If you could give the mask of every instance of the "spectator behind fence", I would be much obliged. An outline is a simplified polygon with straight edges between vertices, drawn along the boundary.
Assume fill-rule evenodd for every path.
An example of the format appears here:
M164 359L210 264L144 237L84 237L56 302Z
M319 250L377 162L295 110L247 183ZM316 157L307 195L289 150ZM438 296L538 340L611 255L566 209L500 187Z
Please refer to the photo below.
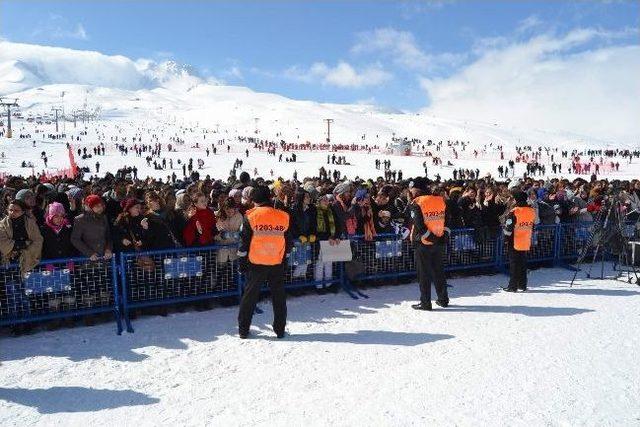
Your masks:
M100 196L94 194L86 197L84 201L85 209L84 213L79 216L75 219L71 239L72 244L79 252L95 261L101 257L109 260L112 256L113 247L112 243L111 232L105 212L105 204Z
M53 202L47 206L45 216L45 224L39 228L44 239L42 251L42 260L70 258L75 257L77 253L71 242L72 227L70 222L67 217L65 209L61 203Z
M186 246L203 246L212 245L214 241L214 237L216 233L216 220L214 214L208 206L208 199L206 195L200 192L193 195L193 207L195 208L192 215L188 220L183 232L183 236Z
M145 194L145 199L147 210L144 218L141 222L142 227L148 231L146 245L146 250L155 250L176 248L182 246L176 238L172 229L172 222L175 214L172 210L170 214L165 208L164 201L160 195L154 191L150 191Z
M231 244L239 242L239 232L243 220L243 216L239 211L234 198L227 198L223 203L221 207L216 213L216 227L218 231L215 237L216 243L225 244ZM233 261L237 259L237 248L229 247L231 248L222 248L218 251L218 255L217 259L219 263L224 263L228 261Z
M19 262L21 274L23 274L31 270L40 262L41 256L43 239L36 222L25 203L19 200L14 200L9 204L8 209L7 216L0 221L0 252L2 253L3 263L8 264L12 262Z
M141 213L142 209L142 202L131 197L121 201L122 211L117 217L114 226L114 246L118 252L130 252L136 250L143 250L146 231L141 223L142 219Z

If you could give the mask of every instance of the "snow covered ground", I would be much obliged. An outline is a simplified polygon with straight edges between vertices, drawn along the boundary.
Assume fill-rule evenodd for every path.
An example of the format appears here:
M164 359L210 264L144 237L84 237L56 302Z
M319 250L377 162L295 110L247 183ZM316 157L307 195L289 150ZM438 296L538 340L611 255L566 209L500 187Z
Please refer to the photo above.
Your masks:
M90 168L89 176L96 173L96 161L100 162L99 177L108 171L113 173L125 166L137 166L139 177L151 176L164 179L173 173L182 178L182 166L178 161L187 162L191 157L197 165L197 159L203 159L204 167L199 171L202 177L209 174L214 178L226 179L236 159L242 159L244 163L237 173L245 170L253 177L255 172L266 179L281 177L289 180L296 171L299 179L317 174L320 167L331 170L340 170L342 177L372 179L383 176L384 170L374 168L375 159L391 160L391 170L402 170L404 178L423 175L425 160L430 178L438 174L445 179L451 178L454 169L463 168L480 171L482 177L488 173L497 178L499 166L507 166L507 160L516 158L515 144L506 144L504 150L505 160L501 161L497 145L489 145L503 140L486 137L471 142L464 150L459 146L445 147L439 152L432 146L429 150L443 159L444 165L433 166L431 158L420 155L404 156L386 154L384 148L368 153L364 151L339 151L336 155L345 155L349 165L326 164L329 151L296 151L297 159L295 163L284 162L291 153L278 149L275 157L254 149L254 144L240 141L237 137L257 136L251 131L244 131L236 127L221 127L219 133L214 133L214 129L195 125L191 128L183 128L178 124L169 124L155 117L135 116L127 119L113 118L92 122L87 125L87 135L80 135L84 128L80 123L75 130L72 123L65 124L68 137L73 137L71 144L74 150L86 147L89 154L102 142L106 145L106 156L94 156L85 160L76 155L77 165ZM49 173L68 168L70 164L66 143L69 139L57 140L46 138L43 134L55 133L55 124L39 125L21 120L13 120L14 139L0 138L0 174L20 174L24 176L45 171ZM152 134L156 134L163 145L162 158L173 159L173 169L156 170L145 162L146 152L139 158L131 149L127 156L122 156L114 146L126 136L126 147L133 147L132 137L142 136L144 144L153 144ZM601 174L610 179L637 179L636 163L619 157L620 170ZM546 176L573 178L578 175L568 173L572 158L561 159L560 152L551 152L555 161L563 164L563 174L552 174L550 156L545 154L541 161L548 167ZM515 165L515 176L521 177L526 170L526 163L522 162ZM278 132L272 129L273 133L256 135L273 141L279 141ZM382 147L392 139L391 138L368 142ZM169 139L176 136L184 140L184 144L177 145ZM21 168L22 161L31 162L34 167ZM41 158L43 150L48 158L47 168ZM165 151L170 142L177 151L173 152ZM30 134L32 138L18 139L19 134ZM212 151L212 143L218 149L215 156ZM278 161L279 154L283 154L283 162ZM110 139L117 136L121 139L117 142ZM244 154L247 148L250 152L249 158ZM287 141L297 143L297 137ZM569 147L560 145L560 151ZM571 148L588 148L592 145ZM588 180L589 175L579 175ZM446 166L450 160L454 166ZM227 144L232 149L227 153ZM206 148L211 151L207 157ZM456 160L454 150L459 154Z
M265 313L254 317L253 339L241 340L235 336L237 307L137 319L135 333L116 336L113 324L45 332L18 338L0 337L0 425L138 425L556 425L631 426L640 424L640 378L639 349L640 287L610 280L582 280L570 289L571 272L559 269L542 269L530 273L530 292L513 294L496 291L506 281L504 276L482 276L451 279L451 308L418 313L409 307L418 294L417 285L402 285L368 289L369 299L353 300L344 294L289 298L289 337L277 341L270 330L271 314L269 303L262 303Z

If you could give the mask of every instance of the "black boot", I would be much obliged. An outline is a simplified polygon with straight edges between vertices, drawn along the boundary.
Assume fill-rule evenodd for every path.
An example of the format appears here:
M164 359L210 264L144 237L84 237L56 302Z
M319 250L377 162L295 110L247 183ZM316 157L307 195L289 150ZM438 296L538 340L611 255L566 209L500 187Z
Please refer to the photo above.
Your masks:
M507 286L508 287L503 287L502 289L507 292L509 292L516 293L518 289L514 288Z
M249 331L239 331L239 333L238 335L240 339L244 339L248 338L249 334Z
M447 300L436 300L436 305L440 306L440 307L444 308L448 307L449 303L449 301Z
M432 309L432 306L430 302L428 303L424 303L420 302L422 303L414 304L411 307L416 310L429 311L433 310Z

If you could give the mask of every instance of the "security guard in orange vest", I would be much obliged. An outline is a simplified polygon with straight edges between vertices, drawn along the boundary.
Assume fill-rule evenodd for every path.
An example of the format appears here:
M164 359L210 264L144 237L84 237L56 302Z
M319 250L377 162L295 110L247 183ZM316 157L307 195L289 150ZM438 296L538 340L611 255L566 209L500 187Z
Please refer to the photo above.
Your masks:
M246 284L240 305L238 318L239 330L239 337L244 339L248 337L253 314L260 295L262 285L266 282L270 289L274 314L273 329L278 338L284 338L287 312L284 284L286 257L291 247L291 239L289 233L290 218L288 213L270 206L270 189L265 186L256 186L253 191L252 198L255 207L247 212L240 231L241 241L238 251L240 270L246 277Z
M505 240L507 244L510 269L510 278L509 285L502 289L508 292L515 292L518 290L526 291L527 287L527 254L531 247L534 226L537 222L536 212L532 207L528 206L526 193L520 190L516 190L513 194L516 206L511 211L506 219L504 229Z
M431 284L434 283L437 296L436 304L442 307L447 307L449 303L443 260L449 230L445 226L445 218L446 206L444 198L438 195L432 195L428 179L418 177L411 182L410 189L413 201L410 207L410 212L413 224L410 236L415 248L415 260L420 290L420 303L411 306L417 310L432 310L431 297Z

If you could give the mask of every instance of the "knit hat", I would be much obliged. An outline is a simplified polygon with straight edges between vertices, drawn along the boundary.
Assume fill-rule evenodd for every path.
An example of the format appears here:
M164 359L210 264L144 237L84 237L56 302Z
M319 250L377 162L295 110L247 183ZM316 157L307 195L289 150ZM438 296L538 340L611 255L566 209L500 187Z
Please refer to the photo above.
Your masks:
M271 196L271 192L268 187L262 185L258 185L253 190L252 199L254 203L259 204L265 204L269 202Z
M124 212L128 212L133 206L138 205L142 203L138 200L132 197L128 197L120 202L120 205L123 211Z
M356 201L360 201L365 200L368 196L368 190L363 188L360 189L355 192L355 197Z
M409 188L415 188L423 191L427 190L428 186L429 186L430 182L429 180L423 177L415 177L409 184Z
M234 197L239 194L242 195L241 190L235 188L231 190L230 191L228 195L228 196L233 198Z
M101 197L93 194L88 196L84 199L84 203L88 208L92 209L100 204L101 204L105 205Z
M349 192L351 189L352 185L350 181L346 181L341 183L337 184L333 191L334 196L335 195L340 195Z
M247 202L251 201L254 188L250 186L246 186L242 191L242 195L241 197L243 202Z
M78 200L79 199L82 197L82 189L81 189L77 187L72 187L67 191L67 195L72 199Z
M520 180L517 179L510 182L509 181L508 188L510 190L512 190L520 186Z
M15 198L17 200L24 202L26 198L31 197L35 197L35 195L32 190L28 189L21 189L16 193Z

